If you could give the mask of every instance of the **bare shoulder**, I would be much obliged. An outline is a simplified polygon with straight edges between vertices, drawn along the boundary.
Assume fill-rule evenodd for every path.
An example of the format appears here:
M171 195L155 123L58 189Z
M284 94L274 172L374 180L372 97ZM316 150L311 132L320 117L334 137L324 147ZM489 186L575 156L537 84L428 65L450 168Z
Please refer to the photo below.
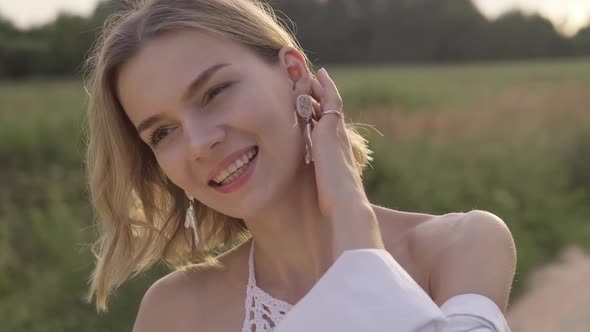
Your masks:
M412 231L412 239L418 248L426 250L425 254L433 254L437 256L449 248L466 239L472 239L476 240L484 236L503 236L512 240L511 232L504 221L502 219L490 212L481 210L473 210L468 212L455 212L442 215L428 215L419 223L417 223ZM486 233L489 231L493 233Z
M159 279L151 285L143 296L133 328L133 332L179 331L183 330L182 326L184 321L188 318L195 321L201 320L195 316L202 312L201 307L207 304L206 295L204 289L201 285L207 284L208 276L211 272L206 269L193 268L188 270L176 270L166 275Z
M373 205L374 211L377 217L386 249L395 251L402 247L406 247L406 251L411 254L414 260L419 258L424 259L423 244L433 241L433 237L440 236L440 232L448 229L442 225L453 220L459 219L463 214L461 213L451 213L443 215L437 215L415 212L410 212L395 210Z
M413 238L423 259L428 265L429 275L430 295L437 304L441 305L454 295L473 293L482 295L494 301L502 311L506 309L516 266L516 252L514 240L508 227L502 219L490 212L479 210L475 210L465 213L454 213L431 218L417 228Z
M429 267L433 258L429 253L432 252L432 243L430 247L423 245L429 242L429 238L438 232L431 225L442 219L458 215L454 213L442 216L433 215L424 213L401 211L379 206L373 204L372 206L378 220L385 248L408 273L423 289L426 293L430 294L429 277Z
M453 296L468 293L476 293L487 297L494 301L503 311L506 307L516 266L516 250L512 235L504 220L487 211L475 210L468 212L456 212L439 215L399 211L373 206L378 217L385 247L400 264L408 272L439 306Z
M152 332L168 330L174 331L179 329L176 325L179 317L186 306L180 305L189 301L186 297L188 285L184 271L175 271L159 279L151 285L143 296L133 328L133 332Z
M172 272L162 277L152 284L143 296L133 328L133 332L190 331L211 331L220 326L217 322L211 319L211 312L221 308L230 311L232 303L236 303L235 296L241 296L238 291L242 288L237 278L232 277L232 268L236 270L236 266L232 264L239 252L226 253L219 258L222 265L215 267L208 266L201 264L195 264Z

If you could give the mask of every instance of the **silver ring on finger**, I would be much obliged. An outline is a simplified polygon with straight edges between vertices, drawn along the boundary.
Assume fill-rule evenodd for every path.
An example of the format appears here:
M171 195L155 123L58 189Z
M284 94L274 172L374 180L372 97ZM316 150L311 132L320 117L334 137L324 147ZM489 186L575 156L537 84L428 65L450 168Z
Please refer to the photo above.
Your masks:
M334 114L338 115L339 118L343 117L343 112L340 110L326 110L321 113L321 117L326 114Z

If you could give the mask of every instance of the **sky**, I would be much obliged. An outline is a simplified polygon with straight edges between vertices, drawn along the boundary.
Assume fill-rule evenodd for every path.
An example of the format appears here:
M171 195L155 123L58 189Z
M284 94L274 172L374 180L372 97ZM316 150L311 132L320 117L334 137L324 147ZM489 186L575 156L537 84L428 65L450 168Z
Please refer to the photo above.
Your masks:
M561 32L567 35L574 35L579 28L590 22L590 0L473 0L486 16L494 18L510 9L519 8L529 13L538 13L550 19ZM0 0L0 14L12 21L19 27L25 28L51 21L59 11L65 11L76 14L87 15L92 12L98 0Z
M538 13L552 21L556 28L565 34L570 36L575 34L580 28L586 26L590 21L590 0L472 0L487 17L494 18L507 11L514 8L519 8L528 13Z

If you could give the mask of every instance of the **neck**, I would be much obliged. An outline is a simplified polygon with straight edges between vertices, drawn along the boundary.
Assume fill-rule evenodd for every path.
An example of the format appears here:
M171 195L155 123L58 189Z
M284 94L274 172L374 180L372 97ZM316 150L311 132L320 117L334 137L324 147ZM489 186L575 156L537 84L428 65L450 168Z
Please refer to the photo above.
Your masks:
M253 235L254 239L254 255L256 279L257 285L274 296L285 300L290 303L295 303L309 291L332 264L332 227L329 221L322 217L319 209L315 178L312 165L308 165L310 169L306 169L288 189L272 200L272 207L263 208L264 214L244 221Z

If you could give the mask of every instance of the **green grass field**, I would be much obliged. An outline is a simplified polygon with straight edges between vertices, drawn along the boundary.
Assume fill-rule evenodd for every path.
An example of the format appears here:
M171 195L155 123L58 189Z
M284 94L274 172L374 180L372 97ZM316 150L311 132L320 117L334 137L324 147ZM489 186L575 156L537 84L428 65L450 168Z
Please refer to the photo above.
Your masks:
M566 62L554 60L500 63L488 63L466 64L455 66L381 66L354 68L346 67L328 67L334 71L333 76L340 85L341 94L349 107L363 109L377 106L396 107L409 111L420 111L443 108L447 110L464 107L482 100L491 99L505 93L510 93L513 89L528 88L540 89L561 84L586 84L590 76L590 61L583 59L573 59Z
M568 244L590 245L590 92L590 59L476 64L445 66L380 66L363 68L327 66L340 88L350 120L375 126L383 136L370 129L366 133L375 151L375 160L365 176L366 191L373 202L397 209L435 213L481 209L495 213L509 225L515 238L519 255L514 297L526 290L526 281L531 269L552 259L559 249ZM97 317L93 307L82 302L92 262L87 246L92 236L91 211L86 196L82 165L83 147L81 129L87 94L79 80L0 82L0 85L0 288L0 320L7 331L111 331L130 330L141 296L150 283L166 270L160 267L124 286L112 300L110 313Z

